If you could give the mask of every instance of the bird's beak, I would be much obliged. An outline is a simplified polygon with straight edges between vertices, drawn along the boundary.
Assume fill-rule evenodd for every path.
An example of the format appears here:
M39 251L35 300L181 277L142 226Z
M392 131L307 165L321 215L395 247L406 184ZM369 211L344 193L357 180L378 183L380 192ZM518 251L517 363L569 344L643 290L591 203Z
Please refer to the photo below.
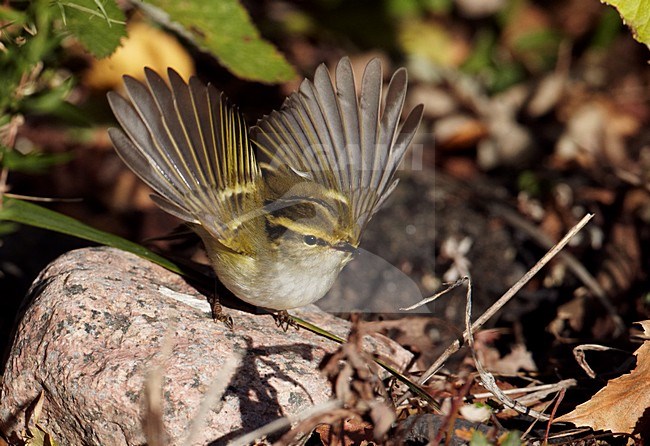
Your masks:
M331 246L334 248L334 249L352 254L354 256L356 256L359 252L358 248L347 242L341 242Z

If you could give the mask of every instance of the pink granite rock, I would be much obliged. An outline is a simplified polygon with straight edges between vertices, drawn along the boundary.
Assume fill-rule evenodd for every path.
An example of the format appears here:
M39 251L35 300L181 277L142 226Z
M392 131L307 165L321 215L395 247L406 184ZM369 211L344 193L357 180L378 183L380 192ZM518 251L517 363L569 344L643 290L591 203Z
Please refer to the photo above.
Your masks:
M330 398L330 386L318 370L318 364L326 353L334 351L338 345L303 329L283 332L269 315L255 315L227 309L236 322L234 331L211 320L206 299L176 275L133 255L112 248L90 248L71 252L56 260L42 272L32 287L32 301L19 325L3 379L0 406L0 426L5 434L20 432L25 422L24 410L43 390L46 400L39 422L60 444L81 445L137 445L145 442L142 424L144 406L143 389L147 374L158 366L162 366L163 422L169 445L224 443L284 415L295 414ZM226 389L221 400L208 407L202 421L195 417L224 362L238 354L242 355L238 367L227 383L221 383ZM292 313L344 337L349 329L348 323L310 306ZM386 338L376 337L373 346L403 368L411 356ZM189 444L187 440L190 425L202 422L203 427Z

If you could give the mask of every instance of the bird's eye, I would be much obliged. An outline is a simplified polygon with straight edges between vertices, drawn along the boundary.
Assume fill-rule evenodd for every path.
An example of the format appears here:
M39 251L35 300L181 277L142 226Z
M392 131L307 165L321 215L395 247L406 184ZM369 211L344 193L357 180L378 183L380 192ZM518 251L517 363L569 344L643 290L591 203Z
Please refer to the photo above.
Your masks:
M312 235L306 235L308 236L304 236L303 240L305 244L312 246L317 244L318 242L318 238Z

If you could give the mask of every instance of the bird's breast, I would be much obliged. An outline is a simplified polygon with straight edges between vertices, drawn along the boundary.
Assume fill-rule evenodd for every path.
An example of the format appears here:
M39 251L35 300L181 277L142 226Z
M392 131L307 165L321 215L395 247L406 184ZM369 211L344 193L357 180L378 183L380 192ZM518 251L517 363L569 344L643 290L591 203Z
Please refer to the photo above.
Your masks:
M247 257L242 259L233 259L228 257L238 254L226 254L226 258L216 259L214 267L217 274L226 287L242 300L253 305L274 310L285 310L300 307L315 302L326 294L333 284L342 268L347 262L349 256L345 253L332 250L312 256L306 256L299 260L288 257L276 257L272 261Z

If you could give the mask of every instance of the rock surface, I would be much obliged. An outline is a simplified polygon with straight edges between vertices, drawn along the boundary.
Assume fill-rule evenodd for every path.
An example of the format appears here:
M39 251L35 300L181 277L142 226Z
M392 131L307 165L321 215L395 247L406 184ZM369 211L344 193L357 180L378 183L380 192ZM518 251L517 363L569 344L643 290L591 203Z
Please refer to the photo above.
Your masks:
M45 399L39 424L61 444L88 445L133 445L146 443L142 425L145 403L143 390L149 372L158 368L162 371L163 422L168 444L222 444L284 415L296 414L330 398L330 386L318 370L318 364L326 353L334 351L338 345L303 329L283 332L269 315L255 315L228 309L235 322L234 330L211 320L206 299L178 276L133 255L112 248L90 248L71 252L59 258L44 270L33 284L30 303L19 325L3 378L0 408L0 423L4 434L19 433L25 424L25 410L43 390ZM311 306L291 312L344 338L349 324ZM228 359L239 354L242 360L228 383L221 383L226 389L222 399L203 410L216 376ZM372 346L402 369L410 359L410 355L388 339L376 336ZM189 429L195 422L201 427L191 441L187 441ZM204 417L195 417L200 410Z

